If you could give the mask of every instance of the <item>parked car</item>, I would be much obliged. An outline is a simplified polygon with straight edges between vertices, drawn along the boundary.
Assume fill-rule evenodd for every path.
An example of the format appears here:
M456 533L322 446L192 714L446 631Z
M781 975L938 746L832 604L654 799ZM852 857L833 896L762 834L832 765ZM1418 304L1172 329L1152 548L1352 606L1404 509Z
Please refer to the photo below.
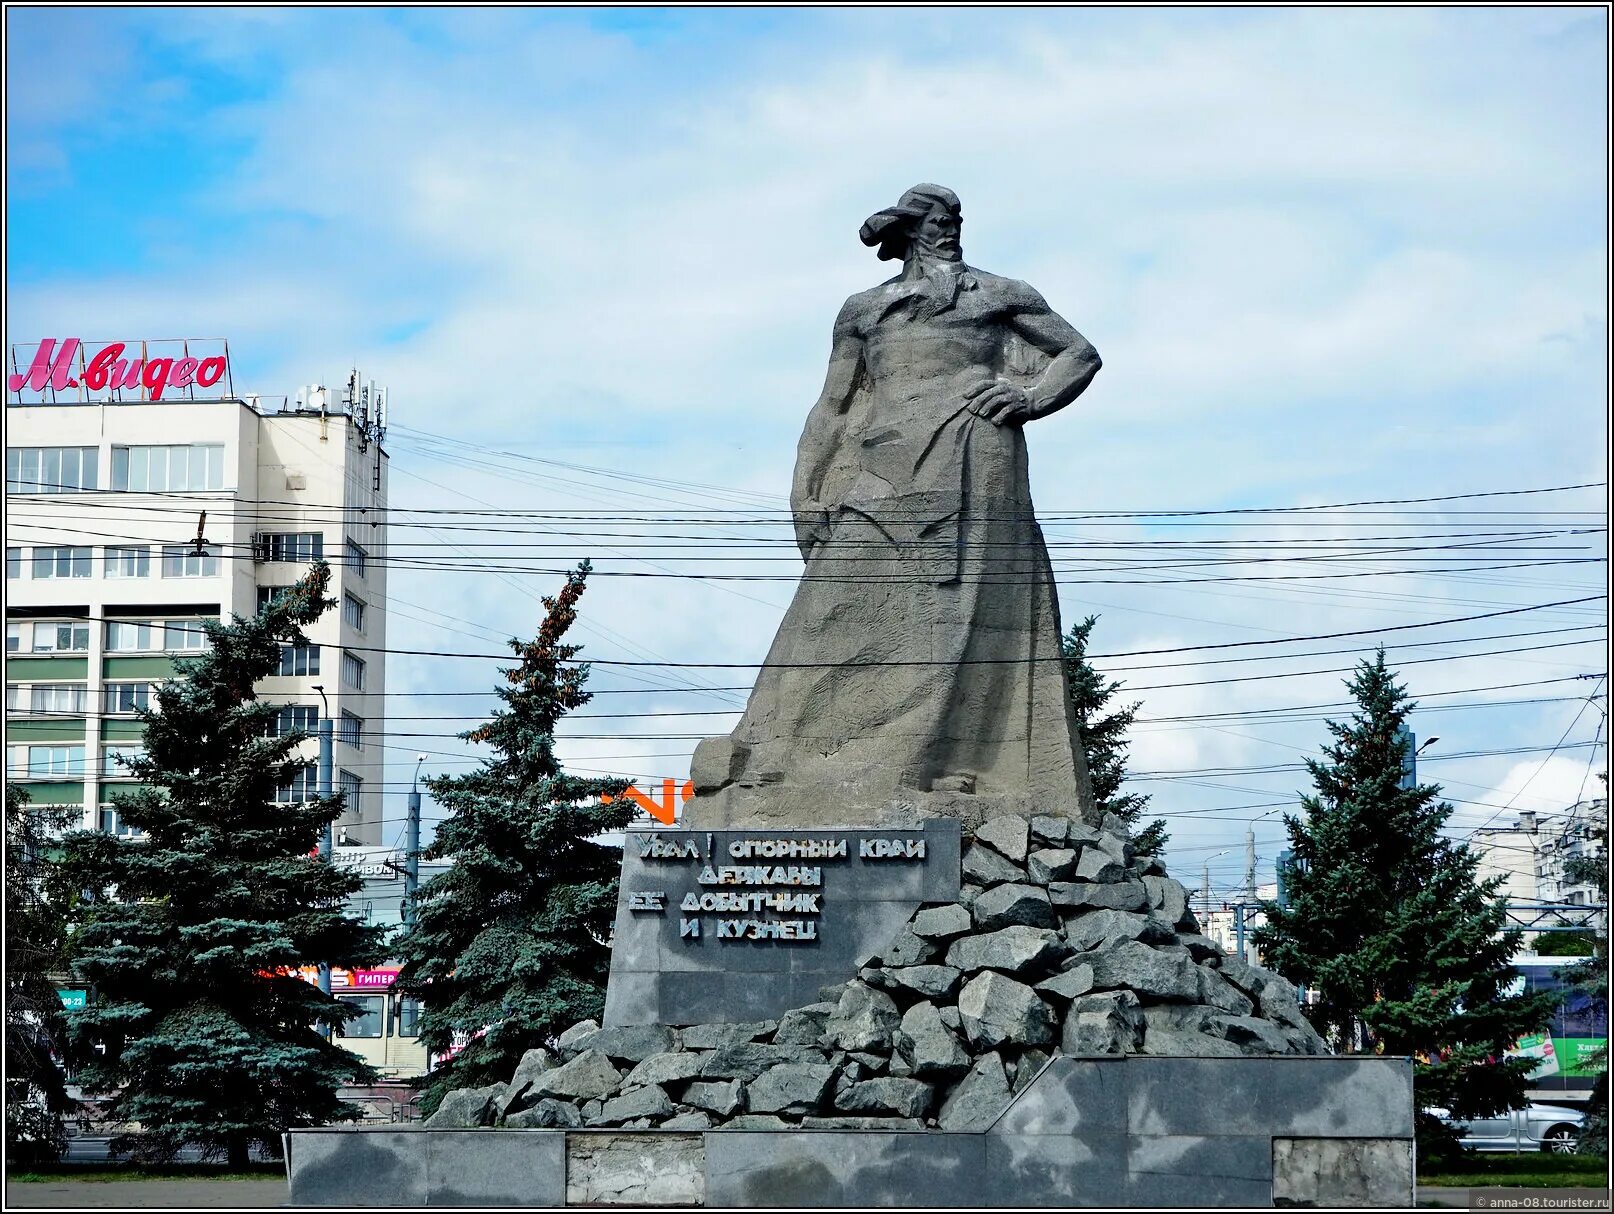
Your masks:
M1568 1153L1574 1150L1577 1136L1585 1115L1577 1109L1554 1105L1532 1103L1522 1109L1513 1110L1494 1117L1473 1119L1467 1123L1455 1121L1445 1109L1430 1109L1440 1120L1455 1129L1464 1148L1479 1151L1514 1151L1534 1149L1556 1153Z

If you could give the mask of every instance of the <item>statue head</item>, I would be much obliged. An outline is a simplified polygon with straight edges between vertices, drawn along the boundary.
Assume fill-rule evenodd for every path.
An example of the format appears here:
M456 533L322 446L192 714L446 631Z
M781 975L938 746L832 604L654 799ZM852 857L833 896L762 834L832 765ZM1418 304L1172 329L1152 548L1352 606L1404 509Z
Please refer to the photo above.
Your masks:
M927 260L958 262L962 260L961 243L961 209L958 196L945 187L927 183L914 186L904 193L896 206L878 212L865 221L859 232L863 244L876 247L879 259L907 259L911 254Z

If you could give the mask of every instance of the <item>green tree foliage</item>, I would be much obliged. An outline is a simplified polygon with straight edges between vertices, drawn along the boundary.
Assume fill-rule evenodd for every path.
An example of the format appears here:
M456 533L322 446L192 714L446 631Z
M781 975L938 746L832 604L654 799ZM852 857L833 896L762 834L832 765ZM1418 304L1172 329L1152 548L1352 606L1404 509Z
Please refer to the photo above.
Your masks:
M276 794L307 761L294 754L307 734L274 734L278 706L258 699L253 687L279 669L281 643L303 641L302 629L328 609L329 568L322 562L253 618L206 626L211 650L179 665L179 677L156 689L157 711L144 713L144 755L128 763L141 785L114 798L122 821L144 834L129 839L88 831L67 836L64 865L75 886L90 893L72 940L75 971L97 989L91 1007L68 1015L68 1042L87 1090L116 1093L110 1115L140 1127L113 1143L141 1159L166 1160L188 1142L242 1167L253 1144L277 1154L283 1129L353 1118L359 1110L336 1097L341 1083L374 1078L361 1059L327 1039L349 1009L295 973L301 964L363 965L382 957L382 932L348 916L343 902L362 882L315 853L321 838L342 809L341 795L298 803L277 803Z
M1141 855L1159 855L1168 839L1165 820L1158 818L1139 828L1138 821L1149 805L1150 795L1124 791L1128 745L1126 733L1133 723L1140 704L1136 703L1105 713L1113 697L1124 684L1108 680L1092 666L1086 655L1091 631L1098 617L1090 616L1072 627L1061 641L1072 701L1077 718L1079 735L1085 748L1093 794L1100 813L1113 813L1126 824L1135 852Z
M1481 882L1474 854L1442 834L1452 811L1435 784L1402 785L1410 757L1401 727L1413 707L1387 667L1381 649L1374 660L1361 662L1347 685L1358 706L1348 723L1327 723L1334 740L1308 767L1317 791L1302 798L1303 817L1285 816L1294 858L1286 870L1289 905L1261 904L1266 920L1253 934L1270 967L1320 996L1305 1011L1338 1051L1414 1056L1420 1139L1426 1150L1450 1149L1456 1140L1427 1110L1442 1106L1462 1121L1522 1106L1531 1059L1503 1057L1520 1036L1543 1028L1556 1002L1552 994L1506 994L1516 975L1509 963L1519 946L1520 932L1506 929L1500 877Z
M504 707L464 738L490 745L492 753L474 773L427 780L433 798L449 812L423 856L453 863L419 889L415 926L394 945L403 966L393 991L422 999L421 1038L435 1054L462 1047L431 1075L422 1104L431 1113L449 1090L507 1080L526 1050L545 1043L581 1019L600 1017L609 967L608 939L615 915L621 852L593 840L626 826L635 815L621 779L583 779L564 773L554 751L555 727L565 714L587 703L588 667L574 660L581 647L561 642L572 624L590 566L584 561L556 597L543 599L547 613L534 640L509 642L519 664L501 671L507 685L496 689Z
M49 854L57 837L79 817L78 806L32 805L24 788L9 782L5 791L5 963L6 997L5 1116L7 1155L19 1161L37 1163L58 1158L67 1144L61 1118L72 1106L58 1061L63 1039L63 1009L56 990L55 976L65 973L68 893Z

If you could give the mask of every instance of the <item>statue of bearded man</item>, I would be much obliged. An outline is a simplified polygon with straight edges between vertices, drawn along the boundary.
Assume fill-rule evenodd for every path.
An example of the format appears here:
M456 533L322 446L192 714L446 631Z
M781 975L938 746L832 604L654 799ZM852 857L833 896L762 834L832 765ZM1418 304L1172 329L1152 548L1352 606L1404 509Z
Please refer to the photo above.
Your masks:
M1088 386L1101 365L1095 349L1027 284L974 269L962 259L960 200L945 187L924 183L866 221L859 236L884 259L901 259L902 273L845 301L836 320L827 379L801 436L791 498L796 537L807 567L734 733L704 740L695 751L686 826L905 826L925 817L954 816L971 826L1003 812L1092 817L1092 797L1062 661L1060 620L1054 580L1029 491L1024 425L1064 408Z

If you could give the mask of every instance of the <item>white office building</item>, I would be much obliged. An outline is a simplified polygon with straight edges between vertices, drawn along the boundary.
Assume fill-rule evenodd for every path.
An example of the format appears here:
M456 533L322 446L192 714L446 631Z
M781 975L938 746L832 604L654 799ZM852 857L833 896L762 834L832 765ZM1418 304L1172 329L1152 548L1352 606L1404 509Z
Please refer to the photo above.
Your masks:
M275 590L292 584L321 556L332 565L335 607L307 630L309 645L283 648L280 672L259 685L259 695L282 705L280 728L313 730L322 711L335 723L333 786L348 795L337 839L357 846L381 842L386 623L385 523L387 460L370 395L341 390L302 393L294 400L235 397L224 380L211 398L192 381L167 396L137 386L94 400L59 368L55 384L20 386L14 374L6 406L6 776L26 787L35 801L81 806L86 826L121 832L109 793L128 778L116 758L138 750L142 730L134 708L153 704L152 687L175 673L174 660L207 644L197 621L253 614ZM280 796L299 801L316 788L316 741L304 744L309 766Z

